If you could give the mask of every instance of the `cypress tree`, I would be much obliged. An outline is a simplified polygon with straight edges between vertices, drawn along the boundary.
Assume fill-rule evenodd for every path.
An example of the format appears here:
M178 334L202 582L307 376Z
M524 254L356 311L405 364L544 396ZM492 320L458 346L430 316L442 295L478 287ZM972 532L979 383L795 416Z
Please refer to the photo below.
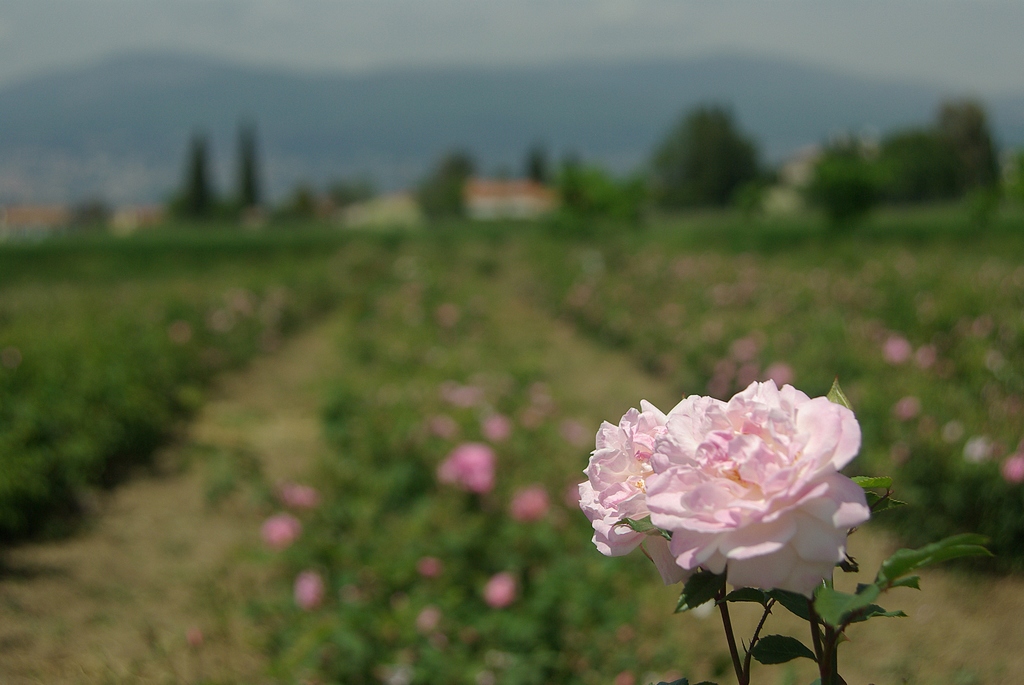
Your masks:
M211 214L213 207L213 193L211 188L208 167L208 147L205 135L196 133L191 139L180 205L181 211L184 215L194 217L205 217Z
M251 124L242 124L239 131L239 177L238 198L239 204L242 209L261 206L261 190L259 178L256 136L255 126Z

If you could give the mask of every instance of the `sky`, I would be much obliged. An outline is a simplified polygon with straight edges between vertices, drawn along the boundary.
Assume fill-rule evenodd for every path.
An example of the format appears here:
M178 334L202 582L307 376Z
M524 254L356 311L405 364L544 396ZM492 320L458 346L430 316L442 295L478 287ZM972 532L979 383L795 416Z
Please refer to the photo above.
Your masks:
M144 51L174 52L219 57L236 62L305 70L367 70L410 65L525 65L596 59L610 61L736 53L782 57L871 77L922 81L974 96L1024 92L1024 0L0 0L0 87L45 72L67 69L115 55Z

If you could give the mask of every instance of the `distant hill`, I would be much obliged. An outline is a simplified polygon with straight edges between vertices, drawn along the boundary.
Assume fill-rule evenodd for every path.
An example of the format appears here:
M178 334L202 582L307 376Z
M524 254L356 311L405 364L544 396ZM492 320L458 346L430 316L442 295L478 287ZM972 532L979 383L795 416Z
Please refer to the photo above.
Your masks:
M161 200L177 185L189 134L199 128L211 133L221 191L233 184L234 138L240 118L257 122L267 185L278 196L301 178L320 184L331 178L368 174L385 188L412 184L444 150L459 146L473 152L484 171L519 170L528 145L542 140L555 157L570 152L623 172L641 166L661 137L685 109L706 101L730 104L744 129L755 135L767 160L777 161L796 148L844 130L879 132L932 120L937 103L950 94L925 85L876 81L762 57L726 56L691 60L611 64L587 63L529 68L395 69L363 74L299 73L170 55L134 55L25 81L0 90L0 200L68 200L98 195L117 202ZM1002 144L1024 144L1024 100L1023 96L987 102Z

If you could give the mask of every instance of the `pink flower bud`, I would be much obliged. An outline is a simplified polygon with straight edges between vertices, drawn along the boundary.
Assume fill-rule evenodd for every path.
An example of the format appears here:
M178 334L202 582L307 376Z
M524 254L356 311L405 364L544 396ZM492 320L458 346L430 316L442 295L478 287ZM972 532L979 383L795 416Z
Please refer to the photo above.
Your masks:
M907 361L913 353L913 349L910 343L904 337L897 335L890 335L883 344L883 355L886 362L893 365L898 365Z
M280 486L279 493L279 498L284 505L290 508L299 510L312 509L318 506L320 502L320 496L318 491L314 488L310 486L292 483L286 483Z
M917 397L911 396L906 396L899 400L893 407L893 415L900 421L905 422L917 417L921 410L921 404Z
M775 381L776 385L780 387L787 384L792 384L794 377L794 373L791 366L783 362L775 362L766 369L764 374L766 378Z
M440 482L454 484L468 491L480 494L486 493L493 489L495 476L495 455L493 450L487 445L480 443L463 443L449 454L446 460L439 465L437 475Z
M314 571L304 571L296 577L294 585L294 599L297 605L301 608L308 611L315 609L322 603L325 591L324 582L320 574Z
M515 601L517 593L517 583L514 577L508 572L501 572L491 577L484 589L484 598L486 603L493 608L504 608L510 605Z
M560 433L565 441L574 446L579 447L586 445L590 438L590 433L586 427L579 421L572 419L565 419L560 426Z
M492 414L483 421L482 430L484 437L491 442L501 442L507 439L511 435L512 429L512 422L506 416L499 414Z
M546 491L541 485L535 485L520 490L515 494L510 505L510 514L515 521L526 522L536 521L545 517L549 508L549 499Z
M1024 454L1017 453L1006 460L1003 464L1001 469L1002 475L1006 481L1011 484L1019 484L1024 482Z
M443 571L443 565L441 560L435 557L427 556L419 559L417 563L417 570L422 577L429 578L435 578L441 575Z
M289 547L297 538L300 534L302 529L301 523L292 514L282 513L270 517L262 524L261 533L264 543L273 550L280 551Z
M438 415L431 418L429 422L429 428L431 433L436 436L443 439L452 439L459 433L459 427L456 421L449 416L445 415Z
M416 619L416 629L422 634L428 634L434 631L440 623L442 616L441 610L437 606L430 605L421 610Z
M204 636L202 631L200 628L193 626L186 631L186 641L189 646L194 649L201 647L204 641Z

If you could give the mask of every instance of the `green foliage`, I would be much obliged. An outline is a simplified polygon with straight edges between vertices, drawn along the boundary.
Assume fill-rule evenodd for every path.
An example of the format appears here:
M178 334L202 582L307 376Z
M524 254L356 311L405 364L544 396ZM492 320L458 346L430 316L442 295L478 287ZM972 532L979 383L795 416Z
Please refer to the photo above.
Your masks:
M676 609L677 613L691 610L716 598L719 593L724 591L725 585L725 574L715 574L704 571L698 571L690 576L687 580L678 601Z
M655 152L652 162L652 187L655 200L662 206L669 208L683 208L713 206L727 206L732 200L738 188L755 179L758 173L757 153L754 143L737 130L730 112L719 106L706 106L689 111L671 131Z
M760 663L768 665L785 663L797 658L805 658L816 660L814 653L801 642L794 637L779 635L767 635L759 639L751 651L751 655Z
M1006 187L1006 194L1008 198L1019 204L1024 204L1024 150L1017 150L1012 156L1010 161Z
M882 141L879 159L881 178L880 194L886 202L921 202L952 199L962 194L965 183L965 175L960 158L951 140L937 131L926 129L912 129L891 135Z
M622 221L634 221L639 218L647 193L643 180L637 177L627 179L622 181L615 179L600 167L570 162L563 166L557 180L557 186L562 202L562 211L580 219L604 218Z
M335 244L322 237L307 245L275 239L220 237L206 230L202 239L184 230L171 238L107 239L0 248L0 413L0 540L66 529L88 490L113 485L132 469L147 464L155 448L168 438L177 422L200 406L205 385L221 370L238 367L260 351L275 348L282 337L335 302L344 285L330 279L329 262Z
M389 265L361 281L363 291L350 336L340 350L347 362L324 413L325 430L334 450L316 479L325 503L304 525L303 535L281 560L285 579L311 567L323 574L328 587L323 608L307 613L293 607L288 582L282 582L279 595L257 601L257 619L270 630L274 672L283 679L308 678L326 682L373 683L400 668L415 682L471 683L492 678L505 684L590 683L618 672L664 672L680 658L676 647L639 646L627 629L637 618L637 578L658 579L656 570L641 554L611 561L593 550L589 523L572 502L563 503L562 491L577 481L585 451L560 436L561 409L544 396L545 369L529 337L510 340L499 288L483 287L475 265L484 252L481 242L453 240L441 244L401 246ZM507 440L495 444L497 470L494 491L480 496L437 481L437 466L460 441L481 441L480 419L494 410L515 418L539 413L539 423L517 428ZM539 521L518 521L507 514L516 490L539 482L551 494L551 511ZM503 608L488 606L482 592L490 577L500 571L513 575L519 588L515 601ZM475 384L483 394L481 404L468 408L446 403L437 389L453 382ZM458 426L458 437L441 437L431 430L430 419L443 414ZM463 313L454 326L429 315L444 303L457 303ZM419 559L430 556L443 562L439 575L426 577L417 570ZM437 618L426 626L421 618L428 609Z
M182 187L177 196L172 202L170 207L172 214L191 219L210 218L215 212L217 201L210 176L207 139L205 135L197 133L192 136L189 146Z
M1024 254L1018 241L1020 225L1005 221L981 237L956 213L945 214L924 214L931 228L916 229L909 221L867 224L862 232L825 236L810 228L783 234L761 223L742 230L724 223L694 223L690 239L682 222L637 233L553 252L540 244L530 254L537 276L533 291L555 313L595 340L629 353L637 365L669 381L680 395L709 394L724 400L780 366L793 384L812 395L826 395L837 372L862 428L862 453L853 467L862 474L890 473L896 500L878 485L868 496L881 525L892 527L912 547L958 533L976 531L990 538L994 558L965 559L963 563L1007 571L1024 569L1024 486L1004 479L1000 469L1020 444L1021 394L1024 389L1024 328L1018 313L1024 305ZM905 338L911 352L900 362L887 362L883 348L890 337ZM896 405L909 396L910 415L900 415ZM982 451L967 459L970 443Z
M807 189L808 196L812 203L821 208L833 226L847 226L863 218L879 201L879 177L876 165L865 158L857 145L840 145L826 151L815 167L813 178Z
M988 125L986 113L982 105L972 100L945 101L940 107L937 126L940 134L951 146L959 159L962 171L964 187L970 189L995 187L999 179L999 166L997 153Z
M842 406L848 409L853 410L852 406L842 389L839 383L838 377L836 377L827 395L826 396L829 401Z
M443 157L432 172L421 182L417 191L417 198L425 215L432 219L442 219L462 216L465 212L463 192L465 183L473 174L475 165L470 156L463 151L453 151Z
M529 179L537 183L546 184L551 180L549 158L546 147L539 142L531 147L527 153L524 176Z
M256 207L262 205L262 196L255 125L248 123L240 126L238 144L238 181L237 202L241 209Z

